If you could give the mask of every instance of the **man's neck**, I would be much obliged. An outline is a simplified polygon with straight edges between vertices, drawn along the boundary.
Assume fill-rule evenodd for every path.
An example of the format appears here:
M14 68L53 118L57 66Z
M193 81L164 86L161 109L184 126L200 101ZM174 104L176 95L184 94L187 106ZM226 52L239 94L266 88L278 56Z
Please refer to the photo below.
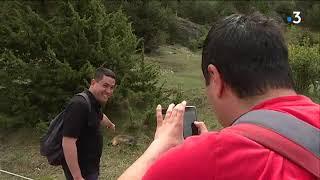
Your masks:
M94 97L98 103L102 106L104 105L100 102L99 102L95 92L91 89L93 88L89 88L88 90Z
M267 100L284 96L294 96L298 94L293 90L291 89L273 89L275 90L270 90L266 93L262 95L256 96L251 97L242 99L237 98L234 102L235 102L233 105L233 113L229 113L229 117L227 117L228 125L230 126L237 118L246 113L256 106Z
M243 104L244 105L248 106L250 109L247 110L253 109L252 108L255 106L267 100L280 97L287 96L294 96L298 94L293 90L291 89L273 89L275 90L270 90L266 93L262 95L252 97L248 98L246 98L242 100Z
M92 93L91 94L95 96L96 97L94 92L90 86L88 90L88 91Z

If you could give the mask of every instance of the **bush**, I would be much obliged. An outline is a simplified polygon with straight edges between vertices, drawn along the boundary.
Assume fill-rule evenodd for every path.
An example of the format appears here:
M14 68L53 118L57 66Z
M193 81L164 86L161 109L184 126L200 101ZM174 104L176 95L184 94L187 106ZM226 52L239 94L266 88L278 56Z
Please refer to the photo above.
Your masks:
M320 82L320 44L310 45L308 39L304 39L304 45L299 45L293 44L289 45L289 57L294 79L295 85L295 89L300 93L311 96L315 100L319 102L320 98L320 94L319 92L320 86L319 82Z
M301 28L294 25L292 25L287 28L286 37L286 38L290 45L291 44L303 46L305 45L309 46L311 45L320 44L320 33L316 32L313 32L305 28ZM305 41L307 38L308 43L306 45Z
M202 27L201 34L201 36L199 38L195 39L191 39L187 45L188 48L193 51L198 51L198 50L203 48L204 40L205 40L209 30L205 27Z
M143 39L145 50L147 53L159 47L159 45L167 43L170 36L169 33L169 27L174 24L174 15L171 9L163 6L160 1L149 1L139 0L137 1L106 2L111 8L113 7L122 8L129 18L132 23L134 30L134 32L138 37ZM109 11L114 11L114 9L112 10L109 9Z
M139 41L133 33L128 19L121 10L108 14L100 0L82 1L71 3L60 3L56 12L52 14L52 18L48 20L44 19L27 5L17 2L4 2L0 12L0 37L3 41L0 45L0 101L1 112L7 116L16 116L16 120L10 122L19 126L30 126L42 129L44 123L51 119L75 93L82 91L87 85L96 67L103 66L116 71L118 88L115 93L114 101L110 101L115 105L120 104L130 96L129 92L140 94L147 106L150 100L156 101L159 95L157 83L158 69L154 68L148 64L144 63L143 51L137 51Z
M230 15L235 12L235 9L233 5L233 2L219 1L180 1L177 6L177 14L178 16L183 18L188 19L193 22L199 24L204 25L213 23L222 17L224 17Z
M274 8L275 12L281 16L284 21L286 21L287 16L292 16L292 14L296 7L295 7L296 5L294 1L277 1L279 2L274 2Z
M312 8L307 10L307 15L305 19L306 23L311 27L315 29L320 30L320 20L319 22L320 16L320 3L314 3L312 6Z

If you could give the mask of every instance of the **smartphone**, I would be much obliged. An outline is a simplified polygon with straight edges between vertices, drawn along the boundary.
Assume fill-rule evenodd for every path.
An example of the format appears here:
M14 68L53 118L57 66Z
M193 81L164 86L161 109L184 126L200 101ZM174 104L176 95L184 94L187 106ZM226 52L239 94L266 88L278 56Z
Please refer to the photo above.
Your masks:
M186 106L185 109L184 117L184 121L183 134L184 138L186 138L193 135L197 135L199 134L198 129L193 122L197 120L197 116L196 107L194 106ZM165 115L167 110L168 109L162 109L162 114Z

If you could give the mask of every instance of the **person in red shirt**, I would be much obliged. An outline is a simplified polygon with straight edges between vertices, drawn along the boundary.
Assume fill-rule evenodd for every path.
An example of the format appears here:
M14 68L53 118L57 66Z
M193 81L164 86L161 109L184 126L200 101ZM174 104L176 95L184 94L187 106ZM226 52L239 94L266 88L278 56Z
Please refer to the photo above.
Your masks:
M316 179L316 177L301 167L271 150L247 138L232 131L232 123L242 115L253 110L262 109L272 110L290 114L315 127L320 129L320 105L314 102L307 97L296 93L293 88L293 82L288 61L288 50L280 27L275 21L257 13L249 15L232 15L216 23L210 30L204 43L202 58L202 69L205 81L208 98L219 121L225 128L217 132L209 132L203 122L195 122L201 134L183 140L183 121L184 109L186 105L185 101L177 105L171 104L165 116L162 116L160 104L157 108L157 127L154 140L142 156L118 178L134 180L138 179L149 180L198 180L221 179L225 180L238 179L265 179L269 180L288 179L297 179L301 180Z

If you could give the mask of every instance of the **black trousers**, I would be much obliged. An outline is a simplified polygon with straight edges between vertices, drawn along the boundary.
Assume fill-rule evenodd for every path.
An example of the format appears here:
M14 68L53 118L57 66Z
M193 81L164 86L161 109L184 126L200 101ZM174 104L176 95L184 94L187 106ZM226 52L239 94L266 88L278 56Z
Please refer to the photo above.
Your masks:
M67 161L63 161L62 163L62 167L66 178L66 180L73 180L73 177L66 162ZM99 172L97 172L87 175L84 176L82 175L85 180L98 180L99 174Z

